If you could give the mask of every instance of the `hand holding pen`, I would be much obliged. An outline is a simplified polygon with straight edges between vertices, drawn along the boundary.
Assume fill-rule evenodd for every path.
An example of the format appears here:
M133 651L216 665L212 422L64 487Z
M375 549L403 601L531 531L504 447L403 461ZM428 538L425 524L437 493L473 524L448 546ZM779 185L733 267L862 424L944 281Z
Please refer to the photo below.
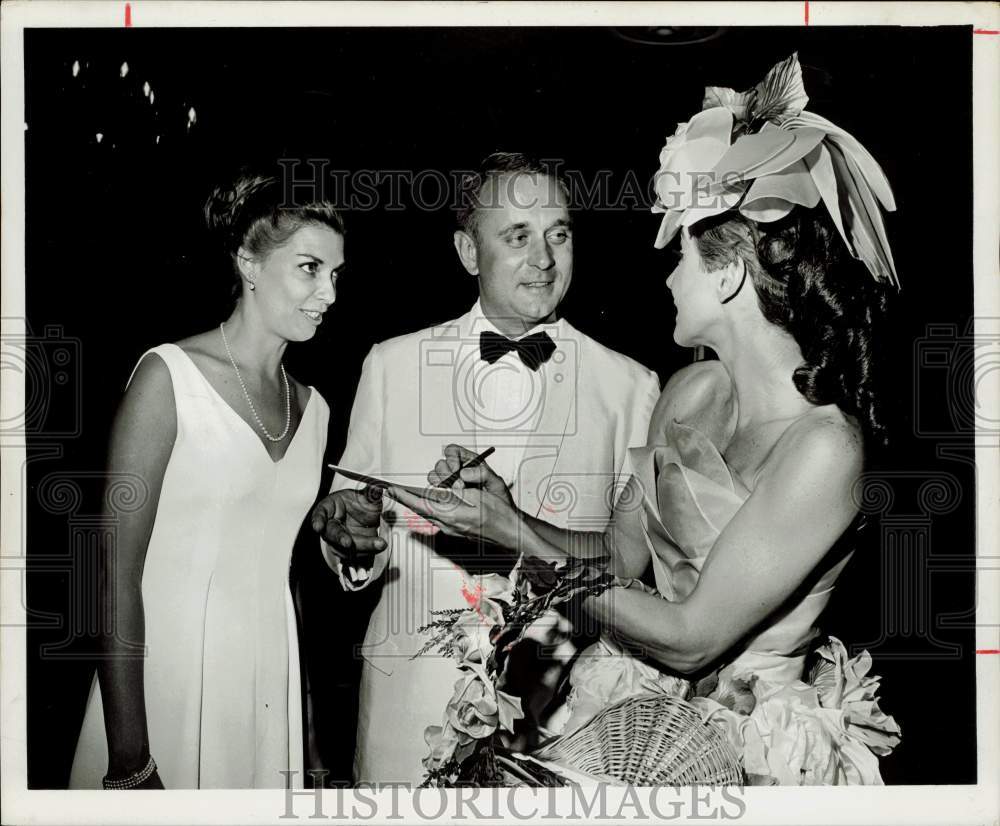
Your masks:
M491 448L479 454L452 443L444 448L442 457L426 477L431 487L421 491L394 484L386 489L387 495L426 519L447 534L472 539L482 539L508 550L517 549L521 526L520 515L505 481L493 471L485 461L495 451ZM505 556L505 565L513 563Z
M495 447L491 447L479 454L470 457L470 452L456 445L448 445L445 449L445 457L436 464L434 471L429 475L429 479L436 487L451 488L457 484L460 490L464 485L461 471L479 466L491 455L495 452ZM434 483L434 478L441 479Z

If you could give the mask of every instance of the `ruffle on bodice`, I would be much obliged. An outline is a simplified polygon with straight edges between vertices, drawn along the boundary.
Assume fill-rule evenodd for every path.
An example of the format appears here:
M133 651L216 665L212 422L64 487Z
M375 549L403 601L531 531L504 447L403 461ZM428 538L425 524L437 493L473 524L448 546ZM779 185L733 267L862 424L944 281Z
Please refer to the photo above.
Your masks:
M828 557L837 561L818 573L745 643L742 651L716 673L717 687L706 695L690 681L631 656L607 636L581 653L571 673L572 690L566 704L549 719L550 731L567 733L586 723L594 714L630 696L659 692L694 702L706 720L724 730L741 757L752 783L881 783L877 757L889 753L899 740L899 725L877 707L878 678L867 675L872 660L866 652L851 660L840 642L833 639L818 651L822 661L806 683L802 679L806 653L818 632L813 625L828 603L836 580L852 554L839 543ZM632 585L671 601L683 600L693 592L707 558L722 532L752 493L730 468L714 443L701 431L675 421L666 426L666 443L629 450L633 476L630 501L619 503L615 518L638 520L641 531L627 531L632 537L644 536L651 554L656 590L635 581ZM835 672L836 689L823 669L828 666ZM840 542L853 541L851 531Z
M722 532L750 495L750 491L731 469L709 436L694 428L673 420L667 426L665 444L630 449L629 457L642 494L641 524L651 553L657 591L669 601L683 600L694 590L706 559ZM851 555L846 553L821 574L805 595L797 595L750 640L733 665L736 673L751 672L781 681L796 679L801 675L806 651L818 633L813 625L829 601L836 579Z

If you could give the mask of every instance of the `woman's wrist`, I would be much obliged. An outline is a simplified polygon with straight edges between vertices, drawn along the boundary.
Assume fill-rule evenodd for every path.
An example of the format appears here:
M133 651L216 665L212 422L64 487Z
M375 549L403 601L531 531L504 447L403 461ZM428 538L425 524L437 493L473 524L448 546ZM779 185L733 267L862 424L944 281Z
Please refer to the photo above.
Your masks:
M559 565L563 564L573 556L558 544L547 538L545 534L546 529L552 530L544 521L531 517L526 514L521 514L520 525L519 545L517 546L521 553Z
M506 513L501 513L499 519L489 519L484 527L490 534L484 537L493 543L511 551L516 555L523 541L525 532L527 527L525 523L524 514L512 503L508 503L508 508L504 509Z

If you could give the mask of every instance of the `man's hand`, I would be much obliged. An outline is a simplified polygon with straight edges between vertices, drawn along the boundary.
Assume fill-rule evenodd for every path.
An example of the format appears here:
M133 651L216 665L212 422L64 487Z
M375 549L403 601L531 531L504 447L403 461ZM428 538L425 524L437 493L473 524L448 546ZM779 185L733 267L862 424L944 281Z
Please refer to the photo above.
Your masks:
M377 535L382 508L382 490L366 487L359 490L341 490L331 494L319 501L314 508L311 517L311 526L325 541L324 555L329 566L335 570L335 565L331 555L350 565L365 568L372 567L374 554L386 548L386 542Z

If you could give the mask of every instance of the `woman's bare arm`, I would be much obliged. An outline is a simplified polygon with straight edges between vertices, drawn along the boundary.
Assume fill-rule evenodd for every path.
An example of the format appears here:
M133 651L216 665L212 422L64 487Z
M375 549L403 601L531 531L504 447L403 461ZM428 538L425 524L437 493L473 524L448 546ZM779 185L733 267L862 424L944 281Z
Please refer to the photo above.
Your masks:
M149 748L143 684L143 659L145 632L141 585L146 552L154 521L163 478L176 436L176 414L170 374L159 356L145 358L137 369L113 422L108 455L108 485L129 476L138 476L145 485L146 500L135 510L120 513L105 496L105 515L116 528L103 550L101 584L102 606L112 620L110 632L105 635L98 673L101 687L109 755L109 775L120 778L142 768L148 758Z
M586 608L606 626L645 649L648 655L681 672L694 672L714 661L779 608L813 571L857 515L851 492L862 468L863 451L859 434L846 424L826 421L797 423L781 440L750 497L722 532L710 552L694 590L684 601L670 602L633 590L613 589L587 602Z
M851 493L863 466L863 448L859 431L839 417L819 417L801 419L781 437L759 478L754 491L718 537L704 565L697 586L685 600L673 603L632 589L612 589L584 603L588 610L610 629L646 649L648 654L674 669L690 673L715 660L782 605L817 566L858 513ZM438 505L430 498L391 488L391 494L450 533L465 536L486 536L499 544L536 557L559 560L568 557L608 558L611 571L619 575L637 575L639 538L634 532L616 539L613 526L605 534L568 532L522 514L496 490L491 472L476 468L462 472L465 481L485 485L484 489L466 488L460 492L469 504Z

